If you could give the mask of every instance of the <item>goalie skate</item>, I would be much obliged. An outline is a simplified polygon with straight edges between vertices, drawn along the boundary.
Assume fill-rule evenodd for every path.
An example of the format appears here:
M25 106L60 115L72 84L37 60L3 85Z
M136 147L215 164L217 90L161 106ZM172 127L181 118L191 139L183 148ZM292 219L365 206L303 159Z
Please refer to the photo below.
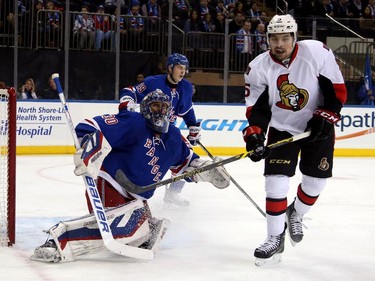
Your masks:
M32 260L40 262L59 262L61 259L55 243L53 240L47 240L44 244L35 249L34 254L29 258Z
M166 231L170 224L170 220L166 219L159 220L153 217L150 221L150 229L151 235L149 239L141 245L139 247L153 251L154 253L158 251L159 245Z

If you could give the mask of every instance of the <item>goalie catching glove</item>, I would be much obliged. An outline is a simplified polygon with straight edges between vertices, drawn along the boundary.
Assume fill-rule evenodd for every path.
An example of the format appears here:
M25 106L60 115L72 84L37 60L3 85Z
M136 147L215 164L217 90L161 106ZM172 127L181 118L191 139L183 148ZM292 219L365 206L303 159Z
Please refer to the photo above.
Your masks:
M75 175L79 176L87 173L93 177L93 178L97 178L98 173L106 156L110 153L111 149L110 145L102 133L102 132L97 130L93 134L84 136L81 143L83 143L82 148L78 149L75 154L74 157L75 170L74 171Z
M205 182L209 182L213 184L216 188L222 189L228 187L230 183L230 177L228 173L224 167L223 166L219 166L217 167L207 171L195 174L191 177L192 180L196 182L200 181ZM186 169L186 172L189 172L195 169L198 169L204 166L211 164L220 160L221 159L217 157L216 156L214 161L207 160L203 160L199 158L194 159Z

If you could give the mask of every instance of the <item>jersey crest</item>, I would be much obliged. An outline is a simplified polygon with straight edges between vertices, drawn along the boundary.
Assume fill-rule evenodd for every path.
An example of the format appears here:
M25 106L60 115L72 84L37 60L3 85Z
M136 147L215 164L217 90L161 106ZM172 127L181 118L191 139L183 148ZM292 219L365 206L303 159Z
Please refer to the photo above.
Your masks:
M299 88L292 83L289 82L288 77L289 74L283 74L278 77L277 82L277 87L279 91L279 95L281 100L276 103L276 106L280 107L280 108L294 111L298 111L302 109L306 106L309 97L308 92L304 89Z

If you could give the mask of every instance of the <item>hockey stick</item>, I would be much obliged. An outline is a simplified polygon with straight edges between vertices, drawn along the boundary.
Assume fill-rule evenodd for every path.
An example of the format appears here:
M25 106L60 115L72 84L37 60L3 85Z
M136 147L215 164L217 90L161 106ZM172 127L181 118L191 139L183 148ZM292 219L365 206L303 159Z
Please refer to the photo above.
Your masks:
M347 139L355 137L357 137L373 133L375 133L375 127L372 127L372 128L354 133L342 136L336 137L335 140L340 140Z
M91 206L93 207L95 216L102 239L105 246L110 251L123 256L140 259L153 259L154 253L150 250L144 249L136 247L126 245L119 242L114 239L110 226L108 222L102 202L98 192L95 179L87 172L82 175L84 183L86 187L88 196L90 200ZM70 113L64 95L59 79L59 74L56 73L51 76L56 85L59 95L60 100L63 106L64 111L73 139L76 150L80 148L80 145Z
M145 186L139 186L131 182L121 170L118 170L115 177L117 182L127 191L131 193L138 194L149 191L168 184L183 179L188 178L194 175L235 161L245 158L254 153L253 151L247 152L230 157L193 170L189 172L186 172L180 175ZM266 146L271 149L291 143L305 138L309 136L311 132L308 131L279 141L275 143Z
M264 216L262 217L266 217L266 215L264 212L255 202L244 190L238 183L234 178L232 178L228 172L226 172L230 179L241 192L253 205L253 206L257 208L259 212ZM215 159L215 158L203 144L198 140L197 142L209 157L213 160Z

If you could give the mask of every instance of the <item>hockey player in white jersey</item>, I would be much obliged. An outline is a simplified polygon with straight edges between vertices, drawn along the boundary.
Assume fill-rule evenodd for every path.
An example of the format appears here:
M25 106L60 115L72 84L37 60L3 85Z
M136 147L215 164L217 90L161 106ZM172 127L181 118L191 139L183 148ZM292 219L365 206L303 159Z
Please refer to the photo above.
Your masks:
M256 151L250 157L253 162L265 159L264 175L265 179L267 231L267 238L254 252L256 266L279 262L284 248L285 233L288 232L293 246L303 239L303 216L311 209L326 184L326 179L332 176L333 155L335 138L334 126L340 119L340 111L346 100L347 93L343 78L332 51L321 42L313 40L297 41L297 25L292 15L275 15L267 26L267 39L271 50L258 56L250 62L244 75L245 86L246 115L249 125L242 131L247 151ZM283 139L307 131L312 131L308 138L269 151L265 145L266 133L268 145ZM302 180L298 187L294 201L288 205L287 198L290 177L294 176L300 154L299 168L302 174Z

